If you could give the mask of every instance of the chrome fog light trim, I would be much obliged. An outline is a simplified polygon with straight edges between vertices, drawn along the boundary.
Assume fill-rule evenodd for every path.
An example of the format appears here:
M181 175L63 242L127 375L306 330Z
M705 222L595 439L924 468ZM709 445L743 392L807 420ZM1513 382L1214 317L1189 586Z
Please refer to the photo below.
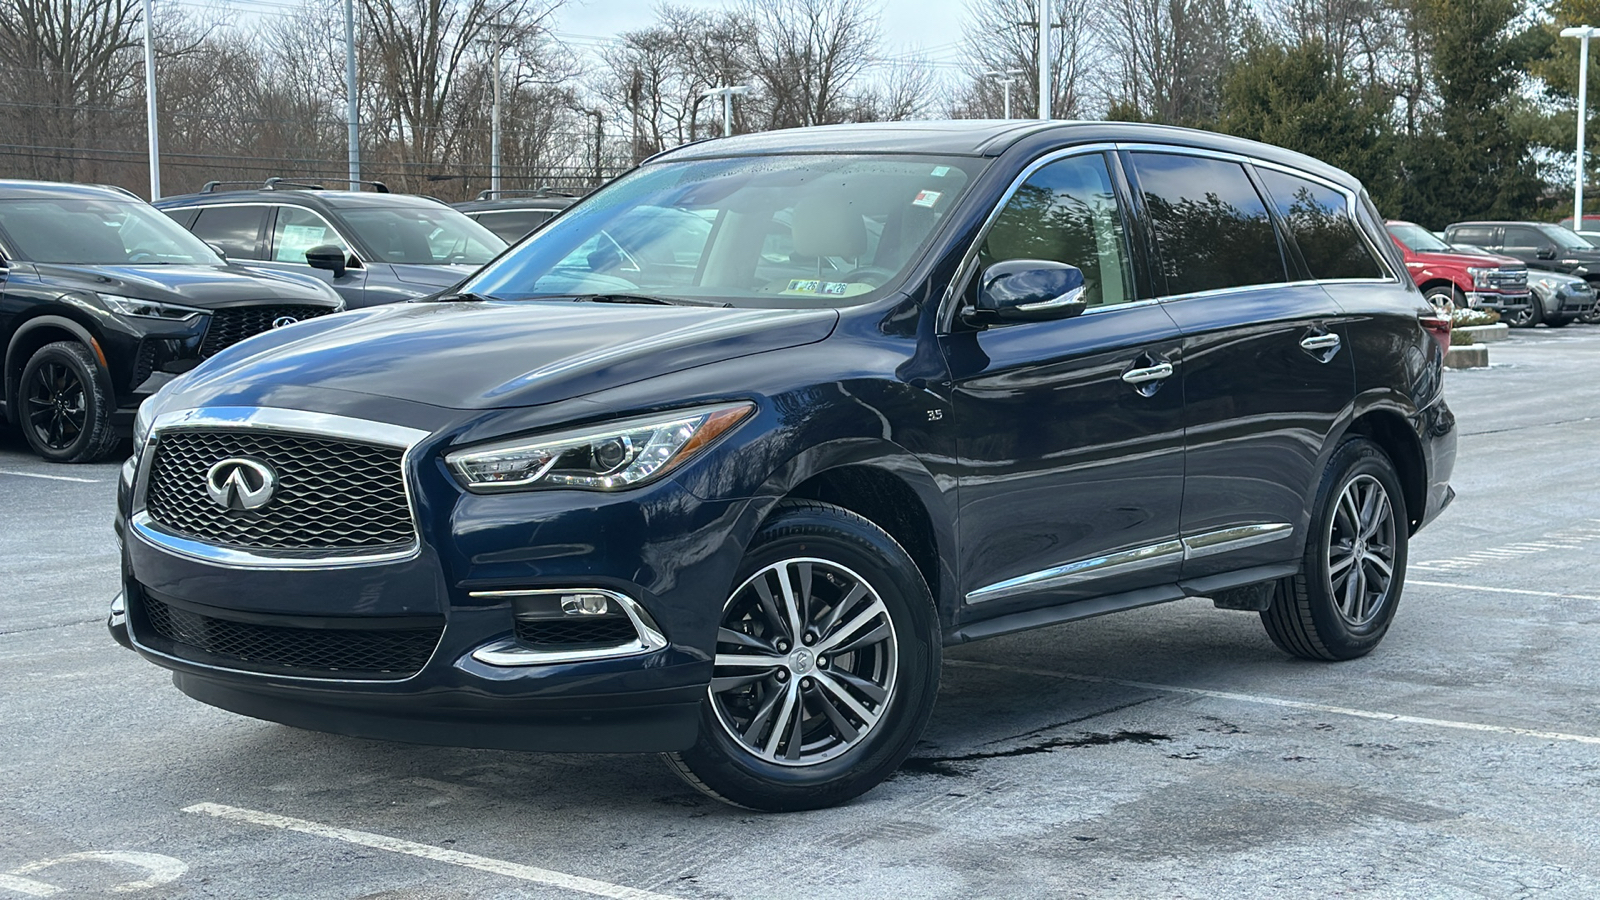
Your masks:
M667 646L667 640L648 613L632 598L613 590L585 587L471 591L470 597L508 599L520 597L574 595L602 595L622 610L633 626L636 636L634 640L614 646L571 650L534 650L521 645L514 639L503 639L480 647L471 654L472 658L487 665L502 667L519 667L557 664L618 658L654 652Z

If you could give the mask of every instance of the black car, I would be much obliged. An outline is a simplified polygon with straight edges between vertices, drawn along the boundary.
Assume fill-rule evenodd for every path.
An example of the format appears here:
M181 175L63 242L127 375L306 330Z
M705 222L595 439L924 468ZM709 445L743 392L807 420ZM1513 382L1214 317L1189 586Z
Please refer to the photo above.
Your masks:
M741 806L779 810L828 806L864 792L894 771L919 739L938 691L942 646L1195 596L1259 614L1272 641L1295 657L1350 660L1379 645L1401 600L1409 537L1448 504L1457 433L1441 380L1449 327L1413 286L1361 186L1344 172L1282 149L1203 132L1118 123L923 122L820 127L701 143L660 154L569 210L448 295L270 335L215 358L146 403L118 497L124 576L109 626L194 698L229 710L302 727L421 743L585 752L659 751L696 788ZM604 236L626 234L626 258Z
M379 182L372 191L328 191L315 184L297 184L274 178L245 189L229 189L230 183L210 182L198 193L165 198L154 204L188 229L226 254L229 259L249 266L312 275L330 284L352 308L402 301L454 286L505 248L505 241L442 202L432 198L391 193Z
M452 204L457 210L487 228L509 244L517 241L536 230L562 210L576 202L575 197L545 189L531 191L509 190L480 192L475 200Z
M3 350L4 378L0 406L40 456L57 462L88 462L106 457L130 431L138 404L168 380L239 341L265 331L340 310L344 305L332 291L311 279L257 272L230 265L211 249L132 194L118 188L25 181L0 181L0 346Z
M1593 285L1600 286L1600 249L1572 231L1550 223L1477 221L1451 224L1444 230L1447 243L1470 245L1523 261L1533 270L1544 270L1582 277Z

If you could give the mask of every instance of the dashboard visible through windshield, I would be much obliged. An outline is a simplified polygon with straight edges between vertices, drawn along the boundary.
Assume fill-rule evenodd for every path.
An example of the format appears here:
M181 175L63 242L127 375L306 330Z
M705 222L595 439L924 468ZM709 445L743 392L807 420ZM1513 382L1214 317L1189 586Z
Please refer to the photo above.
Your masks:
M918 258L939 224L983 165L983 160L921 156L901 157L841 154L718 159L660 163L635 172L592 197L488 267L461 290L496 299L542 299L577 295L638 294L688 301L720 301L742 306L803 307L856 303L876 297Z

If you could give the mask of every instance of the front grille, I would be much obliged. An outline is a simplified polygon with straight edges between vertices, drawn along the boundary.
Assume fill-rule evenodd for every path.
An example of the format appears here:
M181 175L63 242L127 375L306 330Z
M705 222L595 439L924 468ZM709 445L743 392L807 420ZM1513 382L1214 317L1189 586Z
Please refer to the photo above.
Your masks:
M151 519L165 530L209 544L236 548L301 552L311 555L382 553L410 545L416 538L402 477L402 449L250 430L188 429L160 432L151 469L146 504ZM257 510L238 511L225 508L212 499L206 489L207 473L215 463L232 458L247 458L265 463L277 476L277 485L271 500Z
M442 624L435 626L376 629L351 627L317 628L291 627L233 621L195 613L144 595L140 601L148 627L179 650L190 648L217 659L211 661L248 668L329 677L403 678L414 674L425 665L442 635Z
M1528 272L1524 269L1516 269L1498 268L1489 273L1488 280L1489 286L1507 290L1517 290L1526 288L1528 280Z
M636 640L638 635L631 621L624 616L598 616L594 617L574 616L557 619L531 618L517 618L515 625L515 638L521 643L534 649L572 649L614 647Z
M200 356L205 359L238 342L271 329L275 321L285 317L303 320L322 316L334 311L329 308L303 305L264 305L221 309L213 312L200 348Z

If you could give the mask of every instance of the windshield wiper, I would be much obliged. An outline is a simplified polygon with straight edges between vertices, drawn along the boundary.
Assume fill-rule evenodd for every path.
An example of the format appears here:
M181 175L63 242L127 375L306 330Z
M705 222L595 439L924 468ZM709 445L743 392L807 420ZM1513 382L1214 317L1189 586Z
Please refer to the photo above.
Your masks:
M438 298L438 302L490 302L499 299L488 295L472 292L459 292L443 295Z
M608 294L592 294L574 295L572 300L580 302L615 303L684 306L697 306L727 308L733 304L727 302L699 299L667 297L652 295L621 293L610 293Z

